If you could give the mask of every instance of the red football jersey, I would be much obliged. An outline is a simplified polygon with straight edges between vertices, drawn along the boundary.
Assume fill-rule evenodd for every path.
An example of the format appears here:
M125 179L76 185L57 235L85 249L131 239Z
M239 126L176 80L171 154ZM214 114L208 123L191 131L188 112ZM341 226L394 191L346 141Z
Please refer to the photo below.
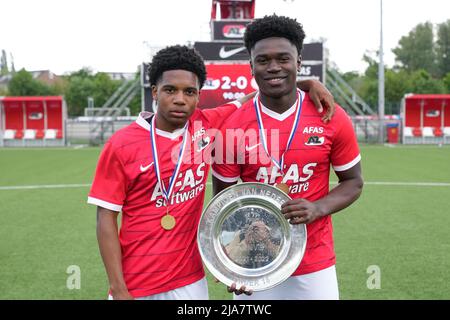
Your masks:
M301 91L303 101L298 126L289 149L284 155L284 177L273 163L263 147L253 100L246 103L226 120L221 130L221 138L224 142L225 151L221 152L216 148L216 159L212 169L212 174L217 178L225 182L236 182L239 178L244 182L257 182L273 184L284 182L289 186L289 195L293 198L304 198L310 201L315 201L327 195L329 191L329 185L330 163L335 171L341 171L348 170L360 161L360 153L351 120L342 108L337 105L336 112L331 121L325 124L321 118L308 94ZM329 215L307 225L307 241L306 252L299 267L293 275L305 274L321 270L335 264L335 257L332 232L331 216ZM279 160L285 151L290 133L294 122L297 105L295 104L281 115L261 105L261 115L264 126L269 153L274 159Z
M228 116L237 109L237 104L232 103L215 109L202 110L196 109L189 121L186 147L178 176L174 182L174 187L168 208L169 212L176 220L175 228L168 231L161 228L161 218L166 215L165 200L155 174L155 166L151 147L149 119L152 115L147 112L141 113L136 122L116 132L105 145L98 162L95 176L88 199L89 203L115 211L122 211L122 220L119 237L122 251L122 264L124 278L131 296L142 297L172 290L195 282L205 276L196 240L197 228L203 206L204 196L210 163L213 141L215 134L214 129L219 127ZM177 161L183 136L183 129L170 133L156 129L156 142L158 149L161 178L167 189Z

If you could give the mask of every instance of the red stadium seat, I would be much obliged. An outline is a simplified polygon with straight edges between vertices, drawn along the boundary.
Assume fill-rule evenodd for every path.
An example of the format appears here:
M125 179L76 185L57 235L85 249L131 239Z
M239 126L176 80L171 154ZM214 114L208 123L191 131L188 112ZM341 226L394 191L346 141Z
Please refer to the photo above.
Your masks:
M24 134L23 131L24 130L16 130L14 139L22 139Z
M417 128L413 128L412 132L414 137L421 137L422 135L422 129L420 128L415 127Z
M44 130L37 130L35 138L38 139L43 139L45 134Z
M436 127L433 130L434 136L438 137L442 137L443 136L443 132L442 128Z
M62 130L58 130L56 135L56 139L62 139L63 137L63 135Z

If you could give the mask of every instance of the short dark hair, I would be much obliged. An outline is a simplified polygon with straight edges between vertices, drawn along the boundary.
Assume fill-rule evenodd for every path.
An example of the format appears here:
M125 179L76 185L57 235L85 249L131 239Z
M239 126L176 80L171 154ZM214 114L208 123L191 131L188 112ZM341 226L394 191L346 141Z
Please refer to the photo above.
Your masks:
M172 46L159 50L153 58L148 70L150 85L156 85L158 81L162 76L163 72L173 70L184 70L192 72L197 75L200 87L201 88L206 79L206 68L202 57L195 49L179 45Z
M244 43L249 53L251 53L251 49L255 46L256 42L271 37L279 37L288 39L292 44L296 46L299 55L300 55L303 47L303 42L305 35L302 25L295 19L283 16L278 16L274 14L269 16L264 16L263 18L255 19L254 21L247 25L244 35Z

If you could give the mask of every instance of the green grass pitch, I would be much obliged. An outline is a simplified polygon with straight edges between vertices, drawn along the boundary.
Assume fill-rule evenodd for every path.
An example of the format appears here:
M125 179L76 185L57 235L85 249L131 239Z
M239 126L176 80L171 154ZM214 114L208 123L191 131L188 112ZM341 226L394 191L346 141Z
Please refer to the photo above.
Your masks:
M337 269L341 299L450 299L450 148L431 146L403 146L393 147L361 145L363 172L366 183L362 196L353 206L333 216ZM108 283L97 245L95 233L95 208L85 203L100 148L57 148L53 149L0 149L0 299L106 299ZM208 275L210 299L231 299L223 285L217 284ZM79 266L81 274L81 288L69 289L67 285L69 266ZM373 267L379 268L379 287L369 289ZM60 188L9 188L16 186L38 186L67 185ZM441 183L441 185L419 185L420 182ZM205 199L210 200L210 185Z

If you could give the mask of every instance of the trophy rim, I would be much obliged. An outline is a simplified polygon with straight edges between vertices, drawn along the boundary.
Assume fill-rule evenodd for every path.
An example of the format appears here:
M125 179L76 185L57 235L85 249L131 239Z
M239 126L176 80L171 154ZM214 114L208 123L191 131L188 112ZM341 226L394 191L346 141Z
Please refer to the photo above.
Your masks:
M269 289L288 279L298 267L302 260L306 249L307 234L306 225L302 224L291 225L281 212L281 204L291 199L289 195L272 185L256 182L242 182L223 190L213 197L203 211L198 225L197 240L199 251L204 264L213 276L229 287L234 282L238 288L242 285L254 291L260 291ZM267 190L279 196L283 202L260 196L254 196L230 198L228 202L224 200L224 204L221 208L234 205L235 207L245 202L247 206L260 206L275 216L281 227L284 242L275 259L268 264L258 268L247 268L240 266L229 258L224 252L220 244L220 239L217 235L222 231L221 226L225 219L236 212L218 210L211 223L206 222L207 216L216 207L219 200L229 193L238 192L250 188ZM204 245L213 247L209 250L204 249Z

